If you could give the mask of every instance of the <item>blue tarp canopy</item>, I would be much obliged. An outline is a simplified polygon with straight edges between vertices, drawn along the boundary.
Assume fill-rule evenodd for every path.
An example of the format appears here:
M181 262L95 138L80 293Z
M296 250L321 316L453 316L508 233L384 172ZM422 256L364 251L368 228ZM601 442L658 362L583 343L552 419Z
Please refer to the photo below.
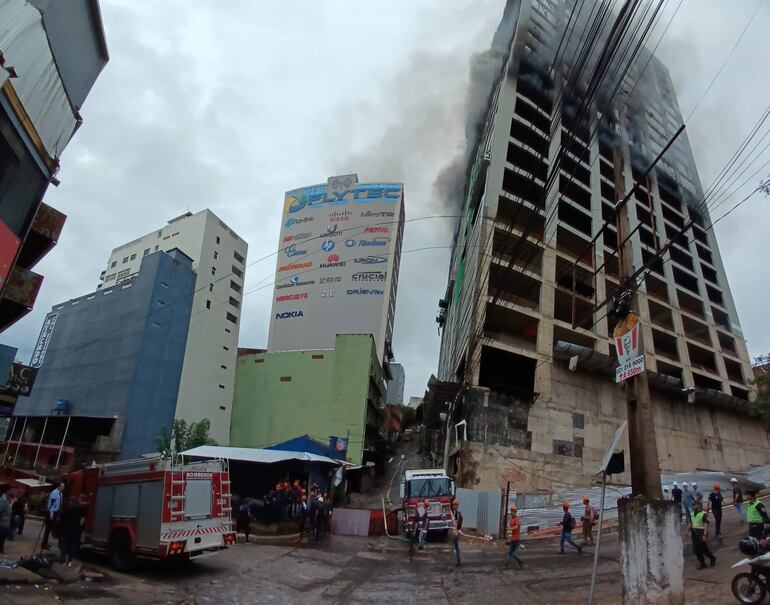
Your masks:
M306 452L322 456L325 456L337 459L344 459L345 452L336 451L327 444L317 441L306 434L301 436L290 439L286 441L269 446L263 449L302 452Z

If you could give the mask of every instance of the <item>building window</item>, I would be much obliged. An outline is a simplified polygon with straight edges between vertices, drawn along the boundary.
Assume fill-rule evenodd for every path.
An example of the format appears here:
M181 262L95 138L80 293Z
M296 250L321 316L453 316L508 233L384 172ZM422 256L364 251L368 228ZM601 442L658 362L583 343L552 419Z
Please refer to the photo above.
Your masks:
M212 282L209 287L210 292L213 292L214 288L214 284Z
M117 274L113 273L111 274L106 276L104 281L106 282L111 281L115 279L116 275Z
M255 364L259 364L264 363L264 359L262 358L258 359L255 359L254 362Z
M229 351L229 348L227 346L223 346L223 350L228 351Z
M236 250L233 254L234 259L238 262L242 264L244 264L245 259L244 258L244 257L237 252Z
M222 364L220 365L221 369L226 370L227 370L227 366Z
M123 264L127 263L129 258L128 257L124 257L122 262Z
M135 260L137 255L135 254L133 254L130 256L130 260Z
M226 407L224 406L219 406L220 411L221 410L226 411Z
M232 267L232 273L239 277L239 278L243 278L243 271L235 266L234 264Z
M174 232L176 233L173 233L171 237L175 237L175 236L179 235L179 232Z
M324 355L322 354L313 354L312 356L311 354L311 359L315 359L313 360L320 359L324 359Z
M216 236L216 244L220 244L220 237L218 236Z
M231 333L231 330L230 329L226 327L225 330L226 333Z
M236 324L238 323L238 319L237 316L236 316L231 313L227 312L226 315L227 320L231 321L232 323Z
M281 376L280 379L281 382L291 382L292 379L291 376Z
M119 279L129 274L130 273L130 269L124 269L117 273L117 278Z
M160 238L162 234L162 230L159 230L157 233L157 237Z
M162 281L160 283L161 287L167 288L169 287L167 283Z
M155 245L154 250L154 251L158 251L159 249L159 245Z
M143 256L147 256L150 252L150 248L148 248L143 251Z
M206 308L209 309L211 308L211 302L212 301L208 300L206 302Z
M242 287L238 284L235 282L231 280L230 285L231 289L239 293L242 291Z
M226 388L225 385L220 384L218 385L220 389L224 389Z
M233 306L237 309L239 309L240 305L240 301L237 299L231 296L230 298L229 296L229 304Z
M211 269L211 274L212 276L216 274L216 269L217 268L213 267Z
M165 301L159 300L157 302L158 307L161 308L165 307L166 305Z
M117 264L117 261L113 261L110 266L110 268L115 268Z
M157 328L161 326L161 324L157 322L153 321L152 324L153 326Z
M214 260L217 260L218 258L218 252L216 251L214 251L213 256Z

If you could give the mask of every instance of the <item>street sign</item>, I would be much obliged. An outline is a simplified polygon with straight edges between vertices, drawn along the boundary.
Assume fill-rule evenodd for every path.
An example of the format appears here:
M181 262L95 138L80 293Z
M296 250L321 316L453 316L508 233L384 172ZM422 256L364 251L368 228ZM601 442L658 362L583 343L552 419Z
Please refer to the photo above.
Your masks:
M641 355L617 367L615 371L615 379L616 383L624 381L627 379L640 374L645 370L645 362L644 355Z
M631 312L617 323L614 329L613 334L618 361L622 365L627 364L639 356L639 317L635 313Z
M627 421L624 421L617 429L614 435L611 443L605 452L600 466L596 474L601 474L605 472L612 456L618 446L627 426Z

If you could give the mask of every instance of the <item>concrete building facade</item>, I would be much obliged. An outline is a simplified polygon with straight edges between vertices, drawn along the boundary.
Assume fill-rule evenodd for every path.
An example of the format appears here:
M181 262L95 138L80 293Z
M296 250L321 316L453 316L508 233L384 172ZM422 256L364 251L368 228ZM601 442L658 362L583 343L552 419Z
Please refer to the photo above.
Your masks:
M334 349L255 353L246 353L238 357L230 445L237 447L265 447L306 434L326 444L331 436L348 438L347 461L360 465L367 451L380 441L384 423L385 389L385 376L378 359L375 342L371 335L340 334L336 337Z
M392 339L404 222L403 185L399 183L359 183L357 174L329 177L326 183L296 189L286 193L278 250L273 305L269 330L268 350L272 352L333 347L337 334L371 333L375 340L380 364L393 358Z
M192 296L192 312L188 328L187 345L175 417L192 423L207 418L211 424L210 436L220 445L227 445L229 438L240 319L248 248L248 244L210 210L204 210L194 214L189 212L171 220L162 228L114 249L100 278L99 289L121 284L136 275L144 258L156 251L167 251L177 248L193 260L193 268L197 275L197 283Z
M56 184L61 155L82 122L80 110L96 79L109 60L98 0L74 0L64 3L47 0L6 0L0 3L0 48L3 60L0 66L0 332L31 311L44 278L32 270L39 261L57 242L67 217L42 201L50 183Z
M567 474L577 485L589 481L615 429L626 418L623 386L613 384L614 352L606 309L592 310L619 289L618 236L612 219L616 202L614 168L618 152L625 192L638 185L629 203L634 267L652 263L639 285L639 308L652 389L662 470L679 471L707 468L737 473L770 461L768 432L747 415L752 368L723 265L686 133L681 135L645 179L645 170L683 122L666 66L643 49L616 98L603 89L585 106L583 83L570 77L570 60L578 54L570 46L549 70L574 3L570 0L510 0L489 54L496 70L478 139L470 155L461 222L458 226L446 294L440 303L439 325L443 327L438 379L467 385L452 420L468 422L468 443L453 444L454 468L463 484L496 488L510 480L518 491L549 489ZM657 250L673 238L675 242L660 261L652 262ZM569 358L580 357L574 373L567 368ZM678 232L692 219L695 223L680 236ZM576 32L586 25L577 18Z
M8 446L11 466L45 471L100 460L133 458L156 450L155 438L174 419L192 306L191 293L195 286L192 260L177 249L168 252L158 251L144 257L139 270L128 280L54 306L45 318L31 364L38 372L30 397L19 397L14 412L15 420Z

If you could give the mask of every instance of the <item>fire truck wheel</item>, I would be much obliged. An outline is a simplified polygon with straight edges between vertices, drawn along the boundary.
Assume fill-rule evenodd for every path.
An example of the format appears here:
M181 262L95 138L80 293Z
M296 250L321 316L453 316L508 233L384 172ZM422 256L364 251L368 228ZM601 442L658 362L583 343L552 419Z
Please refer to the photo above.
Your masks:
M134 564L134 556L131 550L131 541L128 532L124 530L117 530L111 535L109 546L109 552L112 566L116 571L123 572L130 571Z

